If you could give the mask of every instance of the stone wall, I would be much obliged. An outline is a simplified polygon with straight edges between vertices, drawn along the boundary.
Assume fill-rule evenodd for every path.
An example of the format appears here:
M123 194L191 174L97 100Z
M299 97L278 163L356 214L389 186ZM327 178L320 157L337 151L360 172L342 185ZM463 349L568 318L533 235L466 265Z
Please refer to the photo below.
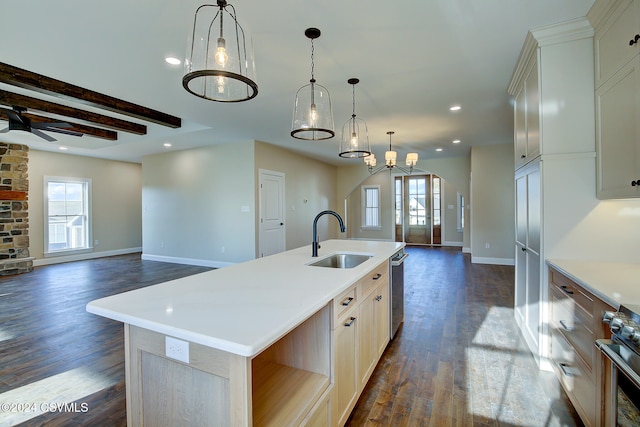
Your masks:
M28 191L29 187L28 174L28 163L29 147L25 145L0 143L0 271L0 275L9 275L29 272L33 270L33 257L30 256L29 247Z

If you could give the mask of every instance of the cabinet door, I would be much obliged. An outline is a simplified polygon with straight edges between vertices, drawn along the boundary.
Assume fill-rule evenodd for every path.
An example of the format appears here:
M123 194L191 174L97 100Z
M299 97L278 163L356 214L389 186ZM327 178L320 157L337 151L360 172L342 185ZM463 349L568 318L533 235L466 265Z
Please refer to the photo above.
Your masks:
M597 154L597 196L601 199L632 197L640 197L640 143L639 120L640 108L639 95L640 87L640 57L638 56L624 67L596 91L596 132Z
M595 71L596 87L600 86L638 54L640 50L640 43L629 44L634 39L636 34L640 34L640 0L622 0L609 17L596 30L594 41L596 64Z
M527 260L527 274L526 297L526 329L529 335L530 340L538 347L541 324L540 325L541 295L540 264L540 256L532 251L527 250L526 254Z
M376 324L376 360L382 355L390 339L390 314L389 283L379 285L375 293L377 295L375 299L375 311L374 315Z
M514 108L514 151L516 168L524 163L527 156L527 139L526 116L526 109L525 88L523 86L515 97Z
M358 380L356 368L356 352L358 320L354 315L349 314L339 320L335 330L336 341L335 360L335 379L334 383L335 391L335 409L338 419L338 425L344 425L349 415L357 397L358 389Z
M372 371L375 366L376 353L375 332L375 304L376 292L370 292L362 301L359 308L358 353L358 367L359 389L362 390L366 384Z
M540 155L540 132L539 117L540 113L539 104L538 66L535 59L530 71L525 81L526 103L527 140L526 163Z

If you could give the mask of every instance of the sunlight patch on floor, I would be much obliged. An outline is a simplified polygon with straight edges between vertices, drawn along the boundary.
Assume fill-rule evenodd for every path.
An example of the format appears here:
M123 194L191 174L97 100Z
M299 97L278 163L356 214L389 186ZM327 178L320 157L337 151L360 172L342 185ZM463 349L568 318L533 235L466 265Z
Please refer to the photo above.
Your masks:
M10 340L14 338L14 335L1 328L0 329L0 342L6 341Z
M472 392L468 410L476 416L497 420L502 423L521 426L540 426L561 425L552 412L552 396L546 396L545 392L538 384L538 371L532 368L531 355L522 343L517 331L512 327L505 327L506 319L513 317L513 309L505 307L491 307L473 338L472 345L468 347L466 356L468 377L467 383Z
M79 400L83 398L115 384L113 380L105 376L97 374L85 367L81 367L52 376L0 394L0 425L14 425L25 421L48 412L89 412L92 408ZM75 405L70 405L74 401L80 401Z

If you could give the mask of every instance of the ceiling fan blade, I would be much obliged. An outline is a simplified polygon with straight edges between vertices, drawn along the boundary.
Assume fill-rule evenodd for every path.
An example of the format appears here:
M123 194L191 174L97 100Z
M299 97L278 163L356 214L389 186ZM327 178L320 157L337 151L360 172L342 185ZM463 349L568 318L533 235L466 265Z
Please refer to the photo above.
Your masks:
M69 123L63 122L35 122L31 121L31 127L34 128L38 129L59 128L67 128L72 127Z
M22 124L25 124L24 118L17 112L13 110L3 108L0 110L5 113L10 120L16 121Z
M56 139L52 137L37 129L32 129L31 132L32 133L44 139L49 142L53 142L57 140Z
M59 133L73 136L82 137L84 134L80 132L76 132L76 131L58 128L53 127L51 128L45 128L41 129L46 131Z

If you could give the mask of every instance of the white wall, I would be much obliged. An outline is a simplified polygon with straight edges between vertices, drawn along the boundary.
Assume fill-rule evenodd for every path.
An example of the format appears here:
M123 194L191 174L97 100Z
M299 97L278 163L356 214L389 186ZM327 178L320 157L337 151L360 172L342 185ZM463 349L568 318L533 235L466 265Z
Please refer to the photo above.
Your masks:
M140 251L142 244L141 187L141 166L138 164L40 151L29 150L29 191L30 255L36 257L35 265L41 265L50 263L112 255ZM43 192L44 176L87 178L92 180L92 219L93 239L100 243L94 246L92 253L67 256L44 258L44 196Z
M307 157L295 153L267 143L255 141L255 159L256 191L258 186L258 169L265 169L285 173L285 216L286 250L292 249L312 244L312 224L315 217L319 212L329 209L336 210L335 200L336 186L336 167L332 165ZM318 221L318 235L321 240L346 237L339 233L338 222L333 218L326 217ZM255 198L259 199L257 191Z
M253 259L255 255L255 194L253 141L166 153L144 157L142 163L143 258L217 267Z
M514 265L514 217L515 213L514 186L513 143L492 145L472 147L471 152L471 207L473 214L471 220L471 244L472 262Z

